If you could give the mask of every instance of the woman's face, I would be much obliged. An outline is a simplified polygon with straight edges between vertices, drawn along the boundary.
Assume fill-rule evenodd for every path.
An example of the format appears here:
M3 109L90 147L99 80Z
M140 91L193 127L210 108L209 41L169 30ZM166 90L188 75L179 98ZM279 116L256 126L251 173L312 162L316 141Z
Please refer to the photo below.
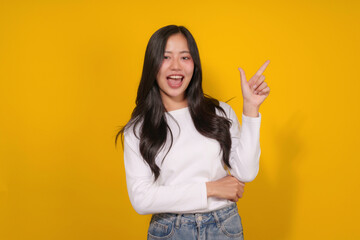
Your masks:
M186 101L185 96L185 91L189 84L193 74L194 68L194 63L189 50L186 38L180 33L172 35L168 38L167 43L165 49L163 61L159 71L157 75L157 82L160 89L162 100L165 106L171 104L182 103Z

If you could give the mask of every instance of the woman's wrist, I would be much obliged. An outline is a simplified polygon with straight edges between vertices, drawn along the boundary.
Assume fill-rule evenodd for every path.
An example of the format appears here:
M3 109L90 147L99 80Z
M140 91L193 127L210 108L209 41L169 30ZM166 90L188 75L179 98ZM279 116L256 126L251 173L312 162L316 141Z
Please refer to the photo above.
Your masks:
M210 197L214 196L213 182L206 182L207 197Z
M243 108L243 113L245 116L252 117L257 117L259 116L258 112L259 114L259 106L255 106L247 103L244 103Z

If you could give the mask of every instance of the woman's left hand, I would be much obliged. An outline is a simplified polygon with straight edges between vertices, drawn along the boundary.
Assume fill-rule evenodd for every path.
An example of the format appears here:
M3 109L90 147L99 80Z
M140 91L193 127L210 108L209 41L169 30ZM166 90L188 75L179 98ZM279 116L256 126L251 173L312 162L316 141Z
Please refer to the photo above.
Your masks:
M269 94L270 90L270 89L265 81L265 77L266 76L262 75L266 68L270 62L268 59L259 69L253 77L248 81L246 79L245 73L243 69L239 68L241 80L241 86L243 98L244 108L255 108L259 109L260 106Z

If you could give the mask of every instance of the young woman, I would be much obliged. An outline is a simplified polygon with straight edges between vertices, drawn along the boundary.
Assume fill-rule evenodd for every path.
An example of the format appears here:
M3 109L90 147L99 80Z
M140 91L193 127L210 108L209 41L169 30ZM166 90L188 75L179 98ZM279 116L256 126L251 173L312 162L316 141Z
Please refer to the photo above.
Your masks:
M260 145L259 140L261 115L258 111L261 104L269 94L270 89L264 81L263 73L269 62L268 60L249 81L246 80L244 71L240 68L243 103L242 126L240 126L237 116L229 105L205 95L202 89L202 73L198 49L192 34L183 26L168 25L158 30L151 36L146 50L142 75L136 98L136 106L128 123L119 132L116 137L124 135L124 156L127 186L130 200L135 210L140 214L153 214L148 231L148 239L243 239L242 226L236 203L244 191L244 183L251 181L256 177L259 169Z

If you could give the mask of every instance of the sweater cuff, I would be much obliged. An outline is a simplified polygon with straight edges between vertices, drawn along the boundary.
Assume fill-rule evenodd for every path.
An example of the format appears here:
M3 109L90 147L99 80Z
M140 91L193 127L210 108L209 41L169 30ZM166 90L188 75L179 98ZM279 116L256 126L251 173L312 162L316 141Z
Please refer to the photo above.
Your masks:
M242 113L242 122L247 122L260 123L261 121L261 114L259 111L259 116L257 117L251 117L247 116Z

